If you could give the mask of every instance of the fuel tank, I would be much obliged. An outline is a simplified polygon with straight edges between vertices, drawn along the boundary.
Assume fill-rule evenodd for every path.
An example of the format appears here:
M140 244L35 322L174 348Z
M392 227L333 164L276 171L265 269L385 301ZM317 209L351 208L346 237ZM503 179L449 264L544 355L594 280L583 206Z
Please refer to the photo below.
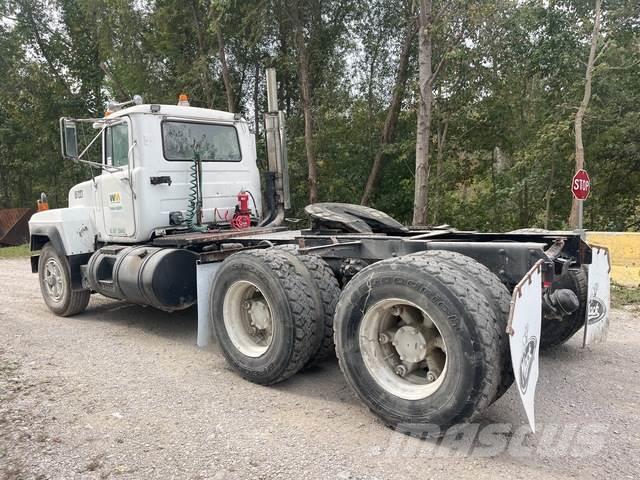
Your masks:
M161 248L148 246L108 246L100 249L93 254L86 267L84 280L87 287L105 296L143 305L149 305L162 310L169 311L184 309L194 304L196 300L196 265L197 255L191 251L180 249Z

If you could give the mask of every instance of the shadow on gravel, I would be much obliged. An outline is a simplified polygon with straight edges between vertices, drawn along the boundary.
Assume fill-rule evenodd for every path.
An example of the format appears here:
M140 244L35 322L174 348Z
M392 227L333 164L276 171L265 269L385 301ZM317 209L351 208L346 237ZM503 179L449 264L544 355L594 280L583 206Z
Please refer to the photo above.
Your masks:
M152 308L99 297L92 301L86 311L74 317L74 321L93 322L105 322L122 328L116 335L128 336L127 329L133 328L145 333L174 341L198 349L196 344L197 326L197 310L195 306L183 311L169 313ZM332 357L298 373L284 382L268 387L300 397L319 399L330 402L360 405L359 401L350 391L340 371L336 357ZM213 353L219 351L215 344L205 348ZM238 375L228 365L227 369L234 375Z
M166 312L150 307L146 307L115 300L100 298L97 302L93 297L86 311L74 317L75 321L98 322L105 322L130 328L134 328L146 333L173 340L179 343L190 344L196 348L197 322L197 310L195 306L182 311ZM122 335L127 335L125 330Z
M135 329L146 334L154 335L196 349L197 321L197 309L193 307L186 310L171 313L120 301L94 297L91 302L88 309L72 320L90 323L100 323L105 322L120 327L114 335L126 337L129 329ZM360 406L361 404L346 383L340 371L337 360L334 356L325 360L318 365L302 371L286 381L269 387L301 398L318 399L332 403ZM550 398L554 398L553 389L563 390L571 388L572 383L566 379L567 372L575 367L586 368L593 362L594 353L582 349L578 340L574 339L567 344L549 350L541 354L542 381L538 385L539 406L541 410L558 408L553 404L548 404ZM483 426L499 421L518 423L522 421L520 402L513 388L476 422ZM582 403L591 404L595 399L583 393L581 397ZM206 347L213 352L218 352L217 346ZM237 374L229 368L230 373Z
M540 353L541 361L563 362L564 364L579 363L583 362L585 359L585 355L589 355L592 353L579 346L573 344L566 344L551 348Z

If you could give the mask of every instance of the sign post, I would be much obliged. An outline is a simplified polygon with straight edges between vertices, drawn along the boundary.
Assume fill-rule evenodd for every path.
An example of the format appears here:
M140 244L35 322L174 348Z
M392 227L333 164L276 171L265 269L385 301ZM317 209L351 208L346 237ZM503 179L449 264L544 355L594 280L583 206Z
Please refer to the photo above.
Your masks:
M590 193L590 178L587 172L583 169L579 169L572 178L571 189L573 195L578 201L578 229L581 233L583 229L583 203L588 197Z

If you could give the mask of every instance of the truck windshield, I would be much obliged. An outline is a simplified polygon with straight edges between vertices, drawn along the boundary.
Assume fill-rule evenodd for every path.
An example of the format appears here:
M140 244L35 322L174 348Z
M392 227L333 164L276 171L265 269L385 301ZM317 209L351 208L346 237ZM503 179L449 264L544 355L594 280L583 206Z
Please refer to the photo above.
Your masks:
M241 153L236 129L232 126L215 124L189 122L165 121L162 125L164 157L170 161L179 161L192 160L197 151L202 161L223 161L236 162L241 160Z

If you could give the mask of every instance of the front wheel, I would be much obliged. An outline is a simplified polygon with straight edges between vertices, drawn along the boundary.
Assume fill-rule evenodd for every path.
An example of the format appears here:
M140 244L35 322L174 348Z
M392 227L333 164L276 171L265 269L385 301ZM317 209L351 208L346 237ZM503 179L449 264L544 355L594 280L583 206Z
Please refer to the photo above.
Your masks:
M72 290L70 267L67 258L58 254L49 242L43 246L39 259L38 270L40 287L43 298L48 308L57 315L65 317L77 314L85 310L88 304L91 292L88 290Z

